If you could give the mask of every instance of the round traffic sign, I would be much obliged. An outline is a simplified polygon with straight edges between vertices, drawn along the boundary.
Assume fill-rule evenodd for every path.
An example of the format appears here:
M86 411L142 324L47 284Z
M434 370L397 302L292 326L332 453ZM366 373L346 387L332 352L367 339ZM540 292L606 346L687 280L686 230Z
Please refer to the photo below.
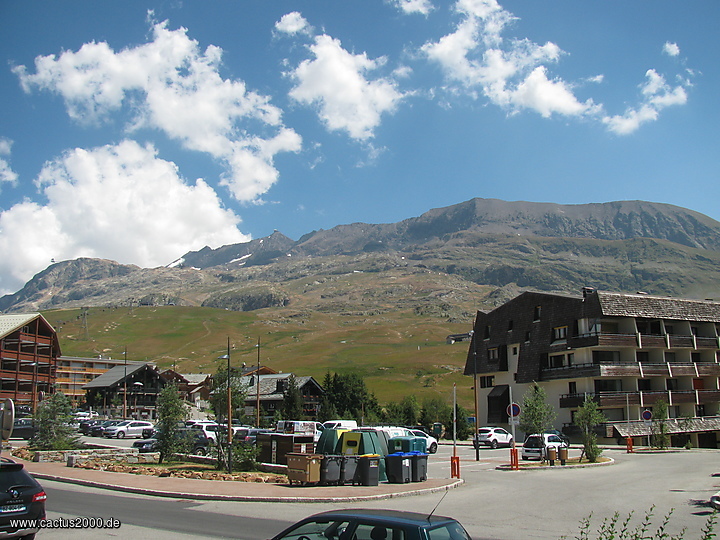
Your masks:
M520 411L520 406L516 403L511 403L507 408L507 415L510 417L516 417L520 415L521 409Z
M650 421L652 418L652 411L645 409L641 414L642 419L646 421Z

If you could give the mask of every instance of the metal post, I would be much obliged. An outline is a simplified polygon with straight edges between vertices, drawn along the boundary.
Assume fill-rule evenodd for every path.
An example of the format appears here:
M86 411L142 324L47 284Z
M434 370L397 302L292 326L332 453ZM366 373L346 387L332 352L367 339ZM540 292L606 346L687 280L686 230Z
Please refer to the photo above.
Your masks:
M470 333L471 338L473 359L474 391L474 397L475 421L473 445L475 449L475 457L476 461L480 461L479 442L479 408L478 385L476 343L473 329Z
M228 446L227 450L228 452L228 473L232 474L232 439L233 435L232 428L232 400L231 383L230 360L230 339L228 335L227 342L227 402L228 400L227 409L227 414L228 432L227 436Z
M257 361L256 384L256 427L260 429L260 365L260 337L258 337L257 350Z
M123 402L123 419L125 420L127 417L127 346L125 346L124 351L124 379Z

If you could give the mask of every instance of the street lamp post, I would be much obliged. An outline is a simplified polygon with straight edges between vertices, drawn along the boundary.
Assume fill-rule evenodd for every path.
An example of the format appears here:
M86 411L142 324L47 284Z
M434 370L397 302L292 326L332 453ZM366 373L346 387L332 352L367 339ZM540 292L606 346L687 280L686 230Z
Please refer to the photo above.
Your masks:
M257 352L257 362L256 385L256 427L260 429L260 365L260 337L258 337Z
M124 379L123 401L123 420L127 419L127 347L125 347L123 352L124 356Z
M227 465L228 473L232 474L232 438L233 434L232 429L232 401L230 363L230 339L228 335L227 342L227 353L218 359L227 359L227 437Z
M479 410L478 387L477 358L476 343L473 329L469 333L471 339L473 360L473 372L474 382L473 386L474 392L474 407L475 421L474 438L473 442L474 444L476 461L480 461L479 442Z

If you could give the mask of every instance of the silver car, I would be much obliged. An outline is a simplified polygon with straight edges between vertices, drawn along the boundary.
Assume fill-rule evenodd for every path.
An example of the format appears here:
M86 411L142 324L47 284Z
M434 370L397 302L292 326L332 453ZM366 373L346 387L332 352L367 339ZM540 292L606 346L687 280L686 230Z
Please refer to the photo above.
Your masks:
M103 432L103 436L110 438L118 438L131 437L140 438L143 434L143 429L152 428L154 427L152 423L147 421L131 420L125 420L116 425L105 428Z

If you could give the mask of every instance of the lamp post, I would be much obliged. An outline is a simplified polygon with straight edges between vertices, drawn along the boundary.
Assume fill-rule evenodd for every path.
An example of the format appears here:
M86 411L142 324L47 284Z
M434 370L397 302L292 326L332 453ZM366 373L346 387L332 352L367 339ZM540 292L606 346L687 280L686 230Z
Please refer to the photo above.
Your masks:
M127 419L127 346L125 346L123 354L124 354L124 377L123 382L124 380L123 401L123 420Z
M474 412L475 416L474 437L473 443L474 443L476 461L480 461L479 442L479 410L478 387L476 343L473 329L469 333L471 340L473 360L473 372L474 382L473 386L474 392Z
M228 335L227 342L227 353L218 359L227 359L227 430L228 428L227 437L227 463L228 473L232 474L232 401L230 363L230 339Z
M256 427L260 429L260 337L258 337L257 350L257 362L256 385Z

